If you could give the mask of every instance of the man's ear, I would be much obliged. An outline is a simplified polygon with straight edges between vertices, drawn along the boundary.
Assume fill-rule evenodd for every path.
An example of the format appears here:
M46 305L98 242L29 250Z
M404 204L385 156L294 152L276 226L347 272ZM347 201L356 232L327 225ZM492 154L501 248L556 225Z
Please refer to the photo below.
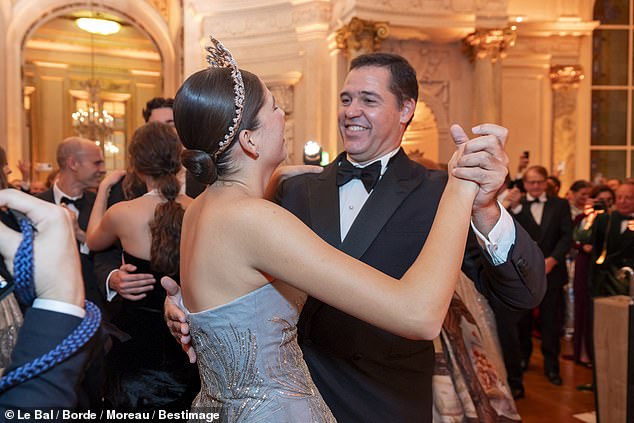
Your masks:
M403 101L400 112L400 123L407 124L411 120L414 114L416 106L416 102L412 99L407 99Z
M71 170L75 171L78 168L79 164L79 160L74 156L69 156L66 162L67 166L66 167Z

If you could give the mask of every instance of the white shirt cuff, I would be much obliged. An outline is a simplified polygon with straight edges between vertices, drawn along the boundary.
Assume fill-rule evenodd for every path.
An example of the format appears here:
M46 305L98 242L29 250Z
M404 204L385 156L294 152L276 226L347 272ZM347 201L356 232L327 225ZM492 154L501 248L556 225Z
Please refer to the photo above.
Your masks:
M116 297L117 293L116 291L110 289L109 286L109 281L114 272L118 271L120 269L113 269L109 274L106 280L106 287L105 285L106 293L106 298L108 302L110 302Z
M500 203L498 203L501 213L500 217L493 228L489 233L488 238L481 233L471 221L471 226L474 231L479 244L489 255L493 264L497 266L506 262L511 248L515 241L516 235L513 219Z
M76 305L60 301L48 299L36 298L33 303L32 307L45 310L67 314L75 316L83 319L86 314L85 309Z

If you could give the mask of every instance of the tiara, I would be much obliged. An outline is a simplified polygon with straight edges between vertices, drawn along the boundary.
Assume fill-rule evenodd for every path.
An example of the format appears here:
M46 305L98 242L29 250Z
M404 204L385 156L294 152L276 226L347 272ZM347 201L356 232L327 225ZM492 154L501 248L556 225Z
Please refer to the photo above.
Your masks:
M231 71L231 76L233 81L235 112L235 116L223 140L220 141L218 149L214 156L215 159L226 150L235 136L237 129L239 128L243 112L245 91L242 76L235 60L229 51L223 46L221 42L210 35L211 44L205 47L208 53L207 60L210 68L229 68Z

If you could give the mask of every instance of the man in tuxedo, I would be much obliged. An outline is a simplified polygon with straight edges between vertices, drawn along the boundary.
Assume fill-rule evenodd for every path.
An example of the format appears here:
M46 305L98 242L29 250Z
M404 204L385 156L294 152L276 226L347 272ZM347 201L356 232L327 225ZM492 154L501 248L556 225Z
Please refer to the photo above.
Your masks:
M565 257L572 245L572 223L569 204L567 200L557 197L547 195L547 181L548 173L543 166L532 166L526 170L523 179L524 185L527 192L525 198L517 200L509 207L516 219L526 230L539 246L545 258L545 270L547 277L547 290L543 300L539 306L539 326L542 337L542 351L544 358L544 372L548 380L555 385L562 385L559 369L560 341L565 306L563 288L568 279ZM522 372L529 361L532 350L531 332L532 320L532 312L517 312L507 309L494 307L498 328L499 337L503 352L510 385L516 397L523 397Z
M59 171L57 178L53 185L49 190L37 195L40 199L64 207L73 219L74 229L80 260L86 299L96 304L101 311L104 321L108 321L108 315L103 296L98 286L95 274L93 257L85 242L85 234L96 195L91 189L97 188L105 173L105 164L101 150L94 142L87 139L76 137L70 137L61 142L58 146L56 155ZM104 362L106 343L106 338L98 338L99 347L82 384L82 394L86 396L81 398L82 405L90 407L101 406L101 390L105 373Z
M400 278L417 257L431 226L447 177L446 173L427 169L410 160L400 147L402 137L413 116L418 96L418 83L415 71L405 59L394 54L374 53L354 59L340 95L339 125L345 151L319 174L306 174L286 180L279 188L276 201L293 213L330 244L393 277ZM312 376L324 399L339 422L432 422L432 375L434 364L433 344L429 341L411 341L372 326L320 302L310 297L300 319L301 345ZM503 149L507 130L495 125L484 125L473 130L482 136L467 143L464 157L458 165L470 167L455 175L478 182L480 187L473 213L473 223L478 235L471 234L463 269L492 302L499 302L514 308L530 308L539 303L544 291L543 256L528 236L496 202L495 194L504 183L508 159ZM182 312L170 304L178 295L177 286L171 286L166 304L166 319L176 337L184 342L179 333L188 333ZM469 140L458 126L452 128L452 133L461 143Z
M382 53L359 56L354 60L341 92L338 120L345 151L319 174L307 174L287 180L279 189L277 201L301 219L330 244L393 277L400 278L410 266L423 246L432 223L447 176L442 172L429 170L412 162L400 147L403 134L413 115L418 96L418 82L413 68L400 56ZM341 422L393 421L397 422L432 421L431 379L434 363L433 344L428 341L412 341L393 335L310 298L300 318L301 345L313 379L337 420ZM474 131L484 136L468 142L462 164L471 167L471 171L457 176L473 180L481 186L475 201L472 220L476 235L471 234L462 269L491 302L513 308L530 308L539 303L544 289L543 258L528 236L497 203L495 195L504 182L508 160L503 149L506 131L499 127L484 125ZM379 180L367 186L359 178L372 167L378 170ZM460 128L452 127L454 137L466 142L467 137Z
M135 273L136 267L131 264L121 264L121 250L117 245L95 255L95 271L99 285L109 303L118 295L129 300L135 301L144 298L147 292L153 289L156 282L152 274ZM174 127L173 98L156 97L149 100L143 110L143 116L146 123L153 122L162 122ZM108 200L108 207L118 202L138 197L146 193L146 186L141 182L136 180L133 174L128 173L124 178L112 187ZM199 195L206 187L186 173L185 178L185 184L186 194L193 198ZM124 184L128 185L124 191ZM116 305L112 308L116 310Z
M629 295L629 281L623 276L619 277L619 270L625 267L634 268L634 184L627 182L620 185L616 191L616 199L614 209L611 213L603 213L597 217L592 227L594 260L591 275L591 284L593 296ZM598 259L603 256L603 260Z
M82 271L87 299L95 303L103 312L104 306L103 297L98 289L94 273L93 258L85 242L85 233L95 199L95 193L89 190L96 188L105 174L105 165L101 149L93 142L87 139L76 137L70 137L61 142L57 147L56 157L59 168L59 173L56 180L51 188L37 195L41 199L65 207L73 218L75 234L80 254Z

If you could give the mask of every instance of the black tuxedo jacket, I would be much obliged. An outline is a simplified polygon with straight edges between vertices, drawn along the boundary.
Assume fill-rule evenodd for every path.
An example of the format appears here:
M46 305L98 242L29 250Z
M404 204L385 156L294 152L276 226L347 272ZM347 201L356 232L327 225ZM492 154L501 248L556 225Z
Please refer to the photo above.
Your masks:
M593 252L594 258L592 262L591 283L593 296L629 295L629 285L615 278L618 270L626 266L634 268L634 231L627 229L622 233L620 232L622 220L627 218L614 210L611 214L603 214L597 217L592 228L593 236ZM606 247L606 255L602 264L596 264L596 260L602 253Z
M91 301L97 305L103 313L105 304L104 297L97 284L94 269L93 254L79 254L82 270L86 299ZM82 205L77 218L79 227L84 231L86 231L96 196L96 194L90 191L85 191L84 196L85 200ZM37 195L38 198L51 203L55 203L53 190L52 188Z
M300 317L299 331L305 358L317 386L339 422L432 422L432 401L431 380L434 363L433 343L429 341L411 341L370 325L310 297ZM344 252L395 278L400 278L416 259L430 230L447 178L446 172L429 170L411 161L401 149L393 159L360 212L344 241L340 241L339 192L336 182L336 167L343 154L319 174L305 174L285 181L278 191L277 202L297 216L327 242ZM526 232L516 225L517 237L506 263L495 267L481 253L472 233L462 268L489 299L516 308L530 308L540 303L545 291L543 256Z
M573 226L571 218L570 206L567 200L556 197L548 197L544 205L543 213L541 223L538 225L531 214L530 205L526 200L522 200L522 209L520 213L514 216L516 219L537 243L545 257L552 257L557 260L557 264L548 275L548 283L563 286L567 281L566 255L572 246L572 230Z
M79 386L84 374L85 368L95 353L98 337L96 334L86 345L66 360L34 378L18 385L0 394L0 410L11 408L55 407L74 408L78 406L78 398ZM7 368L6 373L46 353L56 346L79 325L81 319L71 315L33 308L26 310L23 325L19 332L18 341L12 353L11 365Z

